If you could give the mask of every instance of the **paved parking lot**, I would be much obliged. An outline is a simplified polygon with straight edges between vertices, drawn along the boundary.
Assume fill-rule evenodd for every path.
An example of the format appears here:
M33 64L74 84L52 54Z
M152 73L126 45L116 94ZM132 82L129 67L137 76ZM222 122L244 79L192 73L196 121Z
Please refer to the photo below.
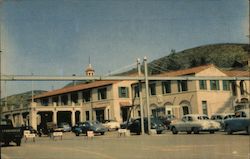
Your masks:
M47 137L36 138L36 143L30 140L25 143L23 139L21 147L14 146L2 147L1 154L2 159L126 159L130 158L137 159L198 159L204 158L209 159L250 159L250 136L242 133L231 135L227 135L223 132L219 132L214 134L203 133L199 134L192 134L188 135L185 133L181 133L177 135L172 135L171 131L160 135L150 135L141 136L133 135L129 137L118 137L117 132L109 132L103 136L96 136L92 139L88 139L84 136L77 137L71 133L65 133L62 140L59 139L53 140Z

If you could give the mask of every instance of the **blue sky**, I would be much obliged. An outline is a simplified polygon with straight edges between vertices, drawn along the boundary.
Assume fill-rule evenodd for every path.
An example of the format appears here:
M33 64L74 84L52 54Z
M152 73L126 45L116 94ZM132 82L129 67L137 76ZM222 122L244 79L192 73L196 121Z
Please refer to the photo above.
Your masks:
M97 75L103 75L133 63L139 58L148 57L149 61L168 55L171 49L178 51L202 45L217 43L248 43L248 25L248 0L133 0L21 0L3 0L1 6L1 27L2 71L3 74L11 74L28 75L33 72L36 75L82 75L88 64L88 57L91 56L91 62L95 69ZM3 91L3 96L6 94L13 94L31 90L31 86L30 82L7 82L6 90ZM49 90L52 88L59 88L65 84L65 82L35 82L35 89Z

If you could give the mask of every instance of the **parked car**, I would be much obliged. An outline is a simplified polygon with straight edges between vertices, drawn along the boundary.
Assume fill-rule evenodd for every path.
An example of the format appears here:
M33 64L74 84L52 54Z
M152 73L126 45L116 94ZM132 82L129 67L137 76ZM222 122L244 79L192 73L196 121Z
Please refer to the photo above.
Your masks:
M213 120L219 122L221 125L221 129L225 130L224 129L224 121L228 119L234 118L235 117L234 113L223 113L221 114L215 114L211 116L211 120Z
M151 129L155 129L157 134L161 134L165 129L164 124L157 118L151 118ZM138 118L134 120L131 122L132 123L128 125L128 130L129 128L130 132L135 133L139 135L141 132L141 118ZM148 119L146 118L144 118L144 130L147 134L148 132Z
M58 131L57 129L57 125L55 123L51 122L46 122L48 123L42 123L39 125L38 126L37 130L39 131L37 132L40 138L42 135L46 135L50 136L54 131Z
M107 128L109 131L112 130L118 130L120 127L120 123L114 120L104 120L103 122L103 126Z
M194 133L195 134L199 134L199 132L204 131L211 132L209 133L214 133L215 131L219 131L220 127L220 123L217 122L209 119L208 116L204 115L192 114L187 114L189 115L184 115L181 120L173 122L170 124L170 128L173 134L177 134L179 132L186 132L190 135L193 131Z
M61 131L66 132L70 132L71 131L71 127L69 123L65 122L63 122L58 125L58 129L61 129Z
M124 121L124 122L120 124L120 128L123 129L127 129L129 126L129 124L130 126L135 119L131 118L130 120L126 121Z
M250 133L250 110L248 109L242 109L244 110L239 110L235 112L235 118L233 118L229 120L225 120L224 125L225 123L225 130L227 133L228 134L232 134L233 132L242 131L246 131L249 135Z
M17 146L20 146L21 144L21 140L23 136L22 130L21 128L17 128L13 126L12 121L8 119L2 119L1 117L0 128L0 142L2 142L6 145L9 145L10 142L15 142Z
M36 130L31 126L24 125L21 127L22 133L26 130L27 130L31 131L29 132L33 134L38 134L37 131L38 130Z
M172 121L176 119L177 118L173 115L170 114L165 116L161 116L157 117L160 119L158 120L161 120L164 125L166 129L169 129L169 126Z
M84 122L80 122L75 125L72 131L74 132L76 136L79 136L81 134L87 134L87 131L93 131L95 133L101 133L99 134L104 135L107 130L108 129L104 127L100 122L96 121L88 121Z

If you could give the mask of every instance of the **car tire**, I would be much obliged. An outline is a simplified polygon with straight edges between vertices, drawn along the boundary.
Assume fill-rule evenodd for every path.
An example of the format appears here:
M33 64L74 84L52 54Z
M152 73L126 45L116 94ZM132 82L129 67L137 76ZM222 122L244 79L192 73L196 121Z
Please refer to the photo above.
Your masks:
M225 130L229 136L230 135L233 133L230 127L228 125L225 127Z
M193 129L194 134L199 134L199 128L196 127L194 128Z
M101 132L101 135L104 135L105 133L106 132Z
M77 132L74 134L77 136L79 136L79 133Z
M157 134L162 134L162 131L157 131Z
M178 134L178 132L176 128L174 127L172 127L172 133L174 134Z
M8 141L4 141L4 145L7 146L8 146L10 142Z
M249 125L246 129L247 134L250 135L250 127Z
M214 131L209 131L210 134L214 134L216 132Z
M16 145L19 146L21 146L21 140L17 140L19 141L16 141Z
M191 134L193 132L191 131L187 131L187 134Z

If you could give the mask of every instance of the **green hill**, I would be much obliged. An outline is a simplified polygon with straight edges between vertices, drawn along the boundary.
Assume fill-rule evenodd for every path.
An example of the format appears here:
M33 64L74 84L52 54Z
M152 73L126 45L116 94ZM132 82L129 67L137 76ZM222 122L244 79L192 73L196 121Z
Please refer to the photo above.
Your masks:
M7 97L7 105L11 105L18 106L21 104L23 104L23 106L27 106L31 101L31 98L32 92L30 91L27 92L13 95ZM42 93L47 91L39 90L34 90L33 93L35 95L41 94ZM1 105L5 105L6 98L2 98L1 101Z
M246 64L246 62L249 56L249 44L214 44L212 45L206 45L193 48L184 50L179 52L172 50L168 55L161 58L148 63L149 74L157 74L161 72L176 70L188 68L208 64L213 64L220 68L229 69L238 69L245 70L249 69ZM124 75L137 72L138 70L135 69L122 73L118 75Z

